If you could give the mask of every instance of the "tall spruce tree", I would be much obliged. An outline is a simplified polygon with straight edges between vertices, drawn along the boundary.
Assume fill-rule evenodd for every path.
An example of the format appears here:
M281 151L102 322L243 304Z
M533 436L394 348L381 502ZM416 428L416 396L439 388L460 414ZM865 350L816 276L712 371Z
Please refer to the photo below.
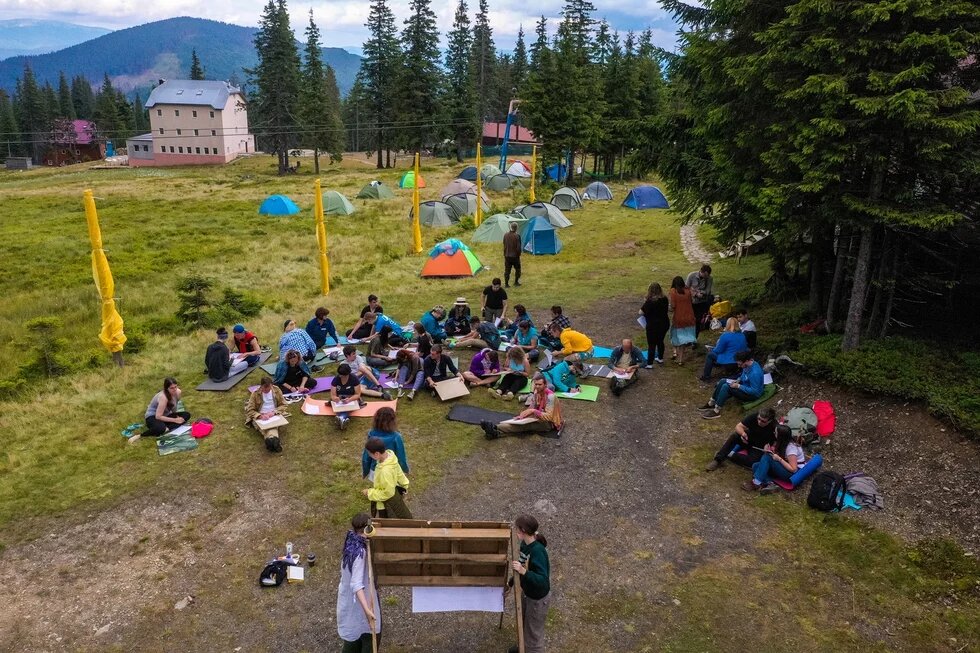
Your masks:
M4 90L0 89L0 157L16 156L25 151L21 142L21 137L12 103L10 98Z
M76 117L80 119L90 119L94 116L95 96L91 84L87 79L81 76L76 76L72 78L71 89L71 97L72 103Z
M189 73L189 78L192 80L205 80L205 70L196 52L196 49L192 49L190 70Z
M116 139L124 129L124 124L120 119L120 110L117 92L112 85L109 75L105 73L102 85L97 96L93 119L99 137L108 140Z
M474 21L471 61L472 77L474 81L476 118L480 126L486 120L496 118L491 113L496 95L495 82L495 74L496 52L488 14L488 0L479 0L479 9Z
M528 57L523 26L520 24L512 59L511 78L513 86L517 89L519 97L523 89L528 72Z
M439 34L430 0L409 0L410 16L406 19L402 37L403 61L397 86L399 90L399 118L404 124L400 141L411 150L421 151L425 146L433 144L436 136L435 120L439 110L439 98L442 85L440 66Z
M303 134L302 142L314 150L314 174L320 174L320 152L329 152L332 158L340 159L345 139L344 127L340 112L339 96L335 78L330 67L323 64L320 42L321 34L313 19L313 13L310 9L309 23L306 29L305 61L300 99Z
M478 124L476 120L475 93L469 60L472 47L472 42L468 9L465 0L459 0L456 10L452 29L447 36L447 50L445 62L446 78L446 92L443 104L445 109L455 147L457 162L463 162L463 149L476 139Z
M44 133L47 127L48 118L42 93L37 83L33 72L28 63L24 70L23 76L18 82L15 102L17 113L16 119L19 126L22 139L28 142L26 149L32 157L35 163L39 163Z
M363 91L367 111L366 115L374 124L374 137L377 149L377 167L391 166L392 128L391 123L395 114L396 81L400 63L400 51L398 42L394 15L386 0L373 0L366 24L370 34L363 46L363 57L358 75L358 80ZM382 157L387 152L387 161Z
M69 119L74 120L77 116L72 100L70 85L63 71L59 72L58 99L58 107L59 105L58 115Z
M542 15L536 24L535 29L535 39L530 48L530 69L529 73L538 69L541 64L542 54L549 49L549 45L547 23L546 17Z

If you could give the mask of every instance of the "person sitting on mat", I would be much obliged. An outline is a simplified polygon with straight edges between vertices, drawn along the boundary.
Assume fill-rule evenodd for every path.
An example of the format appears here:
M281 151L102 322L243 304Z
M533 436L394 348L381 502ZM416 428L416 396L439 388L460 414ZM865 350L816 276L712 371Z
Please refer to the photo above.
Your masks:
M422 359L428 356L433 345L432 339L426 331L424 326L420 323L416 323L413 328L415 333L416 349Z
M434 343L440 343L447 338L447 332L441 323L445 317L446 311L442 305L437 305L421 316L419 324L422 324L425 330L429 335Z
M396 353L398 390L398 398L403 397L405 389L408 389L407 398L410 401L414 400L415 393L420 390L425 380L425 375L423 369L422 359L417 352L407 349L401 349Z
M737 365L741 370L740 376L736 379L723 378L716 384L712 398L703 406L699 408L702 417L706 419L714 419L719 417L723 406L729 398L733 397L743 402L749 402L760 398L764 391L764 373L761 367L755 360L751 352L746 350L737 353L735 357Z
M256 365L260 359L262 352L256 336L245 328L243 324L236 324L233 328L233 343L237 349L239 354L243 356L246 363L249 367Z
M759 461L762 457L765 447L772 444L775 440L776 415L774 409L768 407L746 416L736 425L735 430L729 437L705 468L709 472L715 470L727 460L736 447L745 448L746 455L731 456L732 462L747 467Z
M259 387L250 396L245 405L246 425L254 428L262 435L267 451L278 453L282 451L281 440L278 427L264 428L258 424L256 420L268 420L280 413L284 409L285 403L282 391L273 384L273 380L267 376L263 376Z
M300 353L303 359L308 362L312 362L316 357L317 351L317 346L306 331L298 328L294 320L288 318L283 325L283 333L279 341L280 359L287 352L291 350L295 350Z
M523 423L515 423L507 421L496 424L485 420L480 423L487 439L494 439L503 435L513 435L525 433L547 433L554 430L560 434L563 427L559 401L554 392L549 388L542 373L536 373L533 379L532 390L526 401L527 408L521 412L513 419L518 420L528 420Z
M512 400L520 393L524 391L530 375L530 366L525 352L520 347L511 347L506 354L504 372L496 388L490 388L491 396L508 400Z
M502 319L498 327L503 330L504 339L510 340L514 335L518 327L516 326L522 321L528 321L533 327L533 320L527 311L526 307L522 304L516 304L514 307L514 316L512 320Z
M380 646L382 627L379 597L376 588L372 588L372 579L368 569L367 558L367 539L364 532L370 522L370 516L363 512L355 515L351 521L351 529L347 532L341 556L341 575L337 593L336 620L338 634L343 643L341 650L347 653L372 653L372 639Z
M743 484L743 489L750 491L758 490L763 493L778 491L779 486L772 481L776 479L787 481L806 463L806 456L802 439L802 435L794 437L790 427L782 424L775 428L775 444L764 446L765 451L759 461L752 465L753 479Z
M562 307L558 305L555 305L550 308L551 314L551 320L539 331L540 337L540 342L543 347L552 351L557 351L561 350L562 346L559 339L551 337L551 330L552 326L557 326L562 329L571 327L571 322L568 317L564 315Z
M443 347L439 343L432 346L430 354L424 359L423 368L425 375L426 383L432 392L433 396L437 396L435 385L442 381L459 376L459 372L448 355L443 354Z
M526 352L528 359L531 363L536 363L540 357L540 353L538 349L539 339L538 332L530 322L526 320L522 320L516 324L516 330L511 341L514 346L520 348Z
M399 324L389 317L380 313L366 313L364 318L372 328L371 332L363 341L370 343L370 349L375 353L382 353L389 345L394 346L404 345L405 341L402 335L403 329Z
M355 346L346 344L343 348L343 358L341 362L346 362L362 386L362 394L366 396L379 397L387 401L391 399L390 394L380 385L380 372L369 364L365 357L358 352Z
M334 323L328 318L329 310L324 307L318 307L313 318L306 325L305 330L315 344L317 348L323 348L326 344L326 340L328 336L333 339L333 344L339 344L339 340Z
M580 375L584 373L583 362L593 356L593 345L591 339L581 333L570 328L561 329L553 323L551 328L551 335L559 340L562 346L560 353L571 368L573 372Z
M368 296L368 304L362 308L360 315L360 319L356 322L354 327L347 332L347 338L361 339L365 338L371 334L371 327L364 318L367 313L374 313L379 314L384 312L383 308L380 304L377 296L373 294Z
M338 366L337 375L331 380L331 403L348 403L355 400L361 407L367 404L361 399L362 387L357 377L352 373L351 366L346 363L342 363ZM349 415L344 411L336 415L338 419L338 426L340 430L346 429L350 419Z
M396 455L388 449L380 438L369 438L365 445L365 450L370 458L377 462L374 471L373 487L361 491L371 502L372 516L389 518L412 519L413 517L404 500L410 483L402 468Z
M457 297L444 326L448 336L458 336L469 332L469 322L471 315L470 308L465 297Z
M704 367L699 380L703 382L710 381L714 365L723 366L725 373L733 373L737 367L735 356L738 352L749 349L745 335L740 331L738 322L736 318L729 318L726 323L725 329L714 347L711 347L707 353Z
M624 390L638 380L637 370L645 365L645 360L641 351L633 345L632 339L624 339L621 345L615 348L610 356L607 364L615 374L628 375L626 379L614 376L609 379L611 392L616 396L620 396Z
M757 345L757 330L753 321L749 318L747 309L740 308L735 311L735 317L739 324L741 332L745 335L749 349L754 350Z
M171 377L166 377L163 382L163 390L154 395L145 411L146 435L157 437L186 423L190 418L190 412L177 410L182 394L177 381Z
M544 375L549 388L558 393L564 393L575 394L582 391L577 378L569 366L565 361L556 361L551 366L541 369L540 372Z
M402 435L398 431L395 411L388 407L383 407L378 410L373 419L373 425L368 434L368 438L378 438L385 444L386 450L394 453L403 472L407 475L410 471ZM370 457L365 449L362 453L362 478L373 480L372 472L376 469L377 462Z
M249 366L240 355L233 358L226 344L228 333L225 327L221 327L216 330L216 341L208 347L205 357L205 366L209 380L221 382L246 370Z
M469 333L459 338L453 346L457 348L492 349L496 351L501 343L501 337L498 329L492 322L486 321L482 321L478 316L473 316L470 321L471 328Z
M283 393L308 393L316 383L306 362L302 360L299 351L292 349L287 351L285 357L278 362L273 380L274 384L281 389Z
M463 372L463 378L472 386L489 386L494 384L500 377L500 367L499 356L497 352L486 347L473 356L468 370Z

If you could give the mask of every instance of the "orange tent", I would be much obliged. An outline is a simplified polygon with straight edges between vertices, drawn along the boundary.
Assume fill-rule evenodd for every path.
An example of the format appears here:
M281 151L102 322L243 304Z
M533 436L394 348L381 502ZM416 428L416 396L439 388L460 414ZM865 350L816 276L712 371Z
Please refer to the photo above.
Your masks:
M421 272L421 277L466 277L473 276L483 268L482 264L466 245L454 238L437 244L430 252Z

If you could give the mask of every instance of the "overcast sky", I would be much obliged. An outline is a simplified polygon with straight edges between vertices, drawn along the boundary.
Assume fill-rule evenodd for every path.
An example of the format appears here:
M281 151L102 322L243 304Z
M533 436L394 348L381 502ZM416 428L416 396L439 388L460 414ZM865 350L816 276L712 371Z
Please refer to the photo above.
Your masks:
M177 16L193 16L248 26L256 26L265 0L124 0L0 0L0 19L30 18L53 20L117 29ZM366 36L364 24L369 8L369 0L308 0L304 2L289 2L293 28L300 39L310 8L323 35L323 46L361 46ZM597 7L596 18L605 18L619 31L653 29L656 44L672 49L675 39L673 22L656 0L592 0ZM563 0L543 0L529 5L525 0L489 0L491 24L498 47L511 49L519 27L523 22L525 33L532 35L536 19L543 14L550 19L558 16ZM454 0L434 0L433 5L443 35L451 26L456 4ZM408 9L408 2L403 1L390 3L399 22L399 29ZM470 0L471 18L478 0Z

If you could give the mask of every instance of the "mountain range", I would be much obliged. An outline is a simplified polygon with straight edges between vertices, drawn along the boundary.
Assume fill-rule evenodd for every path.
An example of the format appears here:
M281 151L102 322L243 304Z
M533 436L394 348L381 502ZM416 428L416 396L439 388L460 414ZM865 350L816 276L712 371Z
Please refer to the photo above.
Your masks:
M0 60L17 55L34 55L52 52L95 38L110 32L106 29L56 21L25 19L14 19L12 20L0 20Z
M244 69L254 67L258 59L253 44L258 28L238 26L200 18L178 17L111 32L52 53L33 56L16 56L0 61L0 87L11 92L28 62L40 84L49 81L56 87L60 70L70 79L78 74L85 77L98 87L107 73L116 88L124 92L148 88L159 79L188 77L192 50L198 54L208 79L237 80L242 83L247 77ZM322 48L324 62L333 67L341 94L345 94L353 84L361 61L359 57L340 48Z

